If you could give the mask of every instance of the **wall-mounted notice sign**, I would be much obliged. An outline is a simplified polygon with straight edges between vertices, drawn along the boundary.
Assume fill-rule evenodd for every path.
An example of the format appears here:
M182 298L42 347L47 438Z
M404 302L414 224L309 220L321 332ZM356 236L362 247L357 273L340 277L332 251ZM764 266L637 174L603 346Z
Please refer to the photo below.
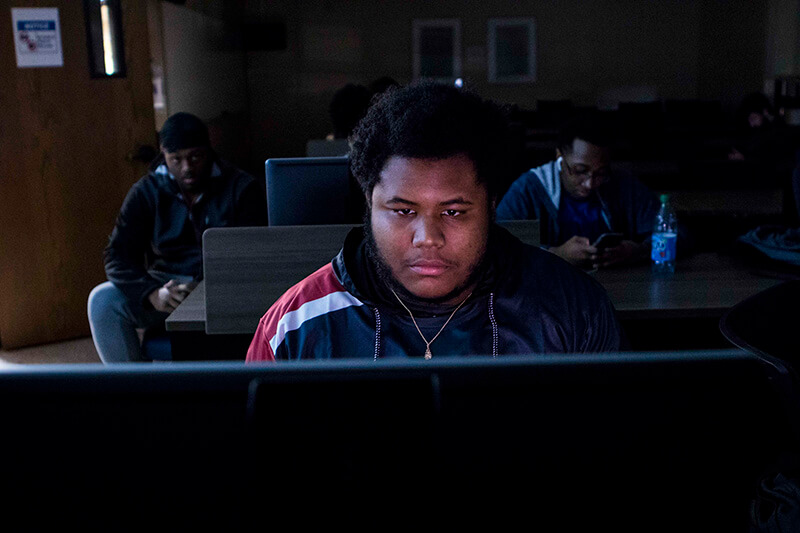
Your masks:
M63 66L63 57L58 8L11 8L14 40L18 67L42 67Z

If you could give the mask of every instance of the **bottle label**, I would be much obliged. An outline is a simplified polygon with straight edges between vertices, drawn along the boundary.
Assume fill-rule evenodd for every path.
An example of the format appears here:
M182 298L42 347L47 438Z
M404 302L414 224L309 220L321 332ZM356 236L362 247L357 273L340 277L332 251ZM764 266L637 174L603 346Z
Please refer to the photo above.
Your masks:
M676 255L677 233L653 233L652 238L652 242L651 257L653 262L661 263L662 262L675 261Z

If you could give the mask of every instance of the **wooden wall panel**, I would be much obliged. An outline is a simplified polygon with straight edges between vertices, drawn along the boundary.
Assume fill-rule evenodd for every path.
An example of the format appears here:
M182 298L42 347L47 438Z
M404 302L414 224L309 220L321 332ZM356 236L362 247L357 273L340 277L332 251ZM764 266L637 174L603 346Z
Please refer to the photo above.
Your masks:
M89 74L83 3L68 0L17 1L13 7L59 7L65 67L17 69L13 46L8 31L11 27L10 7L0 8L0 35L6 40L0 48L0 168L0 342L5 349L89 335L86 301L92 287L105 279L102 253L125 193L146 170L146 164L130 160L137 145L156 145L145 2L122 1L127 74L125 79L92 79Z

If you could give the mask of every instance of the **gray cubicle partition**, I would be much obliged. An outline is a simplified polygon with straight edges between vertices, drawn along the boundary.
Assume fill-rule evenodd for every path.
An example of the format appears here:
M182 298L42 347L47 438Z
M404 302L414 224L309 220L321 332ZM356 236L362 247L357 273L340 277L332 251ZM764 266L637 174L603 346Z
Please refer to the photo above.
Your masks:
M507 229L524 243L535 246L539 246L540 242L540 225L538 220L501 220L496 222L497 224Z
M210 334L252 334L263 314L287 289L332 260L340 249L347 233L355 225L311 225L238 228L210 228L203 234L203 257L206 309L206 332Z

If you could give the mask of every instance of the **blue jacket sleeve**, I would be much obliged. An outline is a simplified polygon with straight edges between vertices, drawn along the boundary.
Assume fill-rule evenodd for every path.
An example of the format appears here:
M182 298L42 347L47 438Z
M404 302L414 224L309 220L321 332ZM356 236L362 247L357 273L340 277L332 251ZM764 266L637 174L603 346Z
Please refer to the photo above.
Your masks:
M496 220L525 220L538 218L538 212L535 207L533 200L533 192L526 178L529 173L525 173L513 182L501 200L496 210Z

